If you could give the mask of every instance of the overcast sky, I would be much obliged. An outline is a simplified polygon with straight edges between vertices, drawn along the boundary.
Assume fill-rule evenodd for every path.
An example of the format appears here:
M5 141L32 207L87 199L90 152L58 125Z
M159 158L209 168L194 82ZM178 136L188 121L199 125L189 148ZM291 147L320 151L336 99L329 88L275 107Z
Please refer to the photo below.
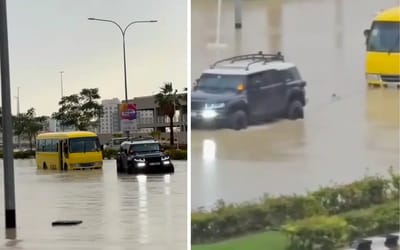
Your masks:
M7 1L11 80L11 96L17 96L17 87L20 86L20 111L25 112L29 107L34 107L39 115L49 115L59 109L58 102L61 97L60 71L64 71L63 77L64 95L78 93L83 88L98 88L102 99L117 97L121 100L124 99L122 36L116 25L104 22L88 21L88 17L111 19L125 26L131 21L157 19L158 23L135 24L129 27L126 36L127 71L128 79L128 98L154 94L165 81L172 81L176 89L181 90L187 86L186 55L187 0L44 0L26 1L22 0ZM12 113L16 113L16 98L12 98Z

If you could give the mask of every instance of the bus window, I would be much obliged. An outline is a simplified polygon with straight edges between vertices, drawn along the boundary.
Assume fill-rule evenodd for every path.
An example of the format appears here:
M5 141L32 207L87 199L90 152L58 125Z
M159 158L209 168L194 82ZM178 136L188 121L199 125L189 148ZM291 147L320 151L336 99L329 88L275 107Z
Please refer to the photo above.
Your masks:
M374 22L372 28L368 37L367 48L368 51L383 52L400 52L400 44L399 40L400 34L400 22Z
M97 138L93 137L93 138L88 137L90 138L78 138L70 139L70 153L92 152L95 152L100 150L100 146Z

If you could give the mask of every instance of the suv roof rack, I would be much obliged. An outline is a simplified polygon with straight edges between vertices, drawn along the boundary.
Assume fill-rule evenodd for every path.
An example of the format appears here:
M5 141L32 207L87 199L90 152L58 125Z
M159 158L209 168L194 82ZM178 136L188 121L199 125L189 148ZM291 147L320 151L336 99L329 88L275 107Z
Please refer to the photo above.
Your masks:
M262 51L257 52L259 53L236 56L220 60L216 62L210 66L211 69L215 68L219 63L230 61L230 63L233 63L239 61L248 60L252 60L252 62L248 63L245 68L247 70L249 69L250 65L257 63L262 62L265 64L269 62L276 61L284 61L284 57L280 51L275 54L265 54L264 55Z

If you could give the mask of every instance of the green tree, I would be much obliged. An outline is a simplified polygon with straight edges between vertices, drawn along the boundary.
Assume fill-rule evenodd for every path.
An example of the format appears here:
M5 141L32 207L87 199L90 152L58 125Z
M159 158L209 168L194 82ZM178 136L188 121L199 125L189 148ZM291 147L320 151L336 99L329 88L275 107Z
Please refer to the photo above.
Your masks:
M150 135L152 137L158 140L160 140L161 134L162 133L158 130L155 130L151 132Z
M44 116L36 116L36 113L34 108L29 108L26 113L21 113L14 117L13 116L14 130L15 135L25 138L29 140L30 148L31 151L33 149L33 145L36 139L37 134L43 129L43 123L46 119L46 117Z
M102 106L98 102L100 96L97 88L91 89L84 89L80 90L82 91L78 94L73 94L69 96L64 96L59 103L60 107L58 112L53 113L52 117L55 119L60 121L62 126L73 126L79 130L86 130L90 127L98 127L98 122L103 112Z
M0 106L0 130L2 133L2 125L3 127L2 120L3 120L2 117L2 109Z
M158 106L161 114L165 116L169 117L170 139L170 145L174 145L173 121L173 118L175 114L175 111L180 108L181 104L183 98L182 95L177 94L177 90L173 88L172 82L167 82L160 88L160 92L159 93L155 95L155 102Z

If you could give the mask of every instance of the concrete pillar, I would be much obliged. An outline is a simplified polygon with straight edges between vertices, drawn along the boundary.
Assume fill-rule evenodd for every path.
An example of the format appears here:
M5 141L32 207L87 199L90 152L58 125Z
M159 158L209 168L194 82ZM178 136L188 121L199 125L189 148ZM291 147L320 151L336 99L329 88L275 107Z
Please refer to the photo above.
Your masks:
M237 29L241 29L242 27L242 0L234 0L234 4L235 22L235 28Z

